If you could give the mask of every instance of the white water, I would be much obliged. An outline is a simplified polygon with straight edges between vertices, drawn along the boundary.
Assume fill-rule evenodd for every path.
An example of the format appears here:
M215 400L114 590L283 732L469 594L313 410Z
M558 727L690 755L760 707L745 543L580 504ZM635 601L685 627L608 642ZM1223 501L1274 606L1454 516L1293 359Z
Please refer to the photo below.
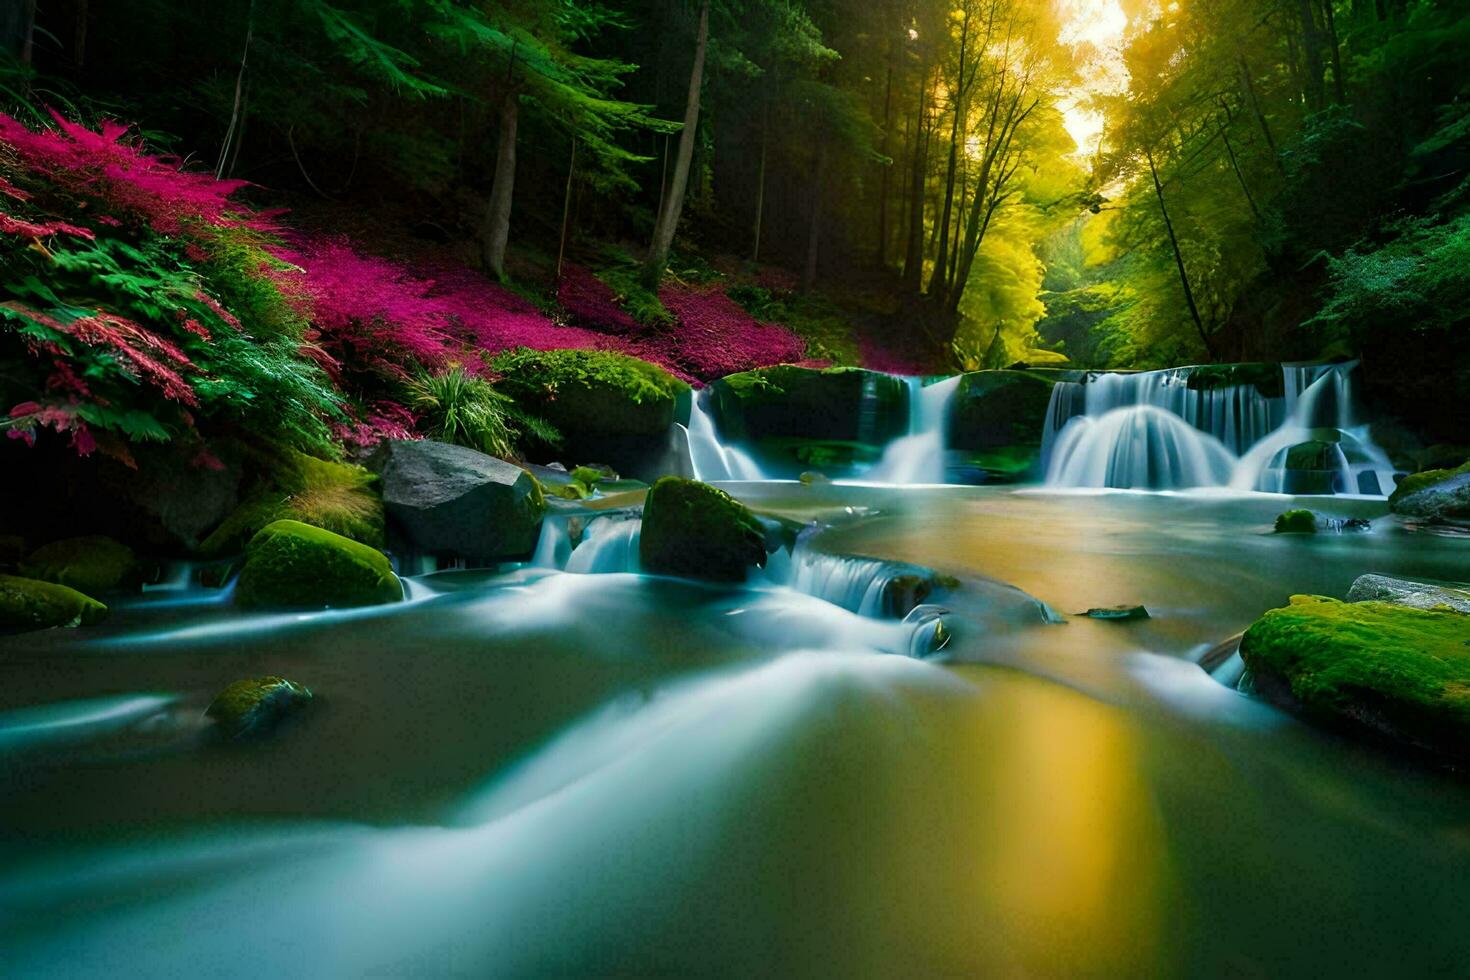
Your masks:
M692 401L690 424L685 431L693 477L704 482L767 479L759 465L747 454L734 445L724 445L720 440L712 418L704 406L703 392L696 394ZM675 423L678 428L685 428Z
M1188 389L1189 368L1126 375L1104 374L1082 383L1060 382L1053 390L1042 447L1048 486L1167 490L1195 487L1223 487L1281 493L1295 491L1285 465L1289 448L1322 436L1327 429L1337 444L1327 480L1332 492L1384 496L1393 486L1391 463L1352 416L1354 363L1332 365L1283 365L1284 395L1267 399L1251 384L1200 391Z
M908 434L890 443L880 461L862 477L867 481L899 485L946 483L945 444L950 400L963 376L956 376L924 387L919 378L906 378L909 388L909 423Z

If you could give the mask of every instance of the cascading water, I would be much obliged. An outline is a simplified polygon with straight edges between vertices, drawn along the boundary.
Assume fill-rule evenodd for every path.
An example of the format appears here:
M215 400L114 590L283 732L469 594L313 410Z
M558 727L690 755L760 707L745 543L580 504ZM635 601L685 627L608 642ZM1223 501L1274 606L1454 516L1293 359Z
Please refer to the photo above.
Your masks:
M1165 490L1195 487L1221 487L1278 492L1386 494L1392 487L1393 467L1362 426L1353 423L1352 363L1329 365L1283 365L1283 395L1264 396L1254 383L1197 389L1188 385L1192 367L1128 375L1102 374L1081 382L1060 382L1054 388L1044 431L1043 456L1049 486ZM1293 451L1311 467L1290 466Z
M945 449L946 425L950 401L963 376L955 376L925 387L919 378L908 378L909 392L909 425L908 434L890 443L880 461L862 477L867 481L902 485L919 484L941 484L946 482Z
M712 418L704 404L704 392L699 392L693 399L689 426L684 430L687 440L691 470L695 478L705 482L720 481L762 480L766 478L759 465L747 454L735 446L722 444Z

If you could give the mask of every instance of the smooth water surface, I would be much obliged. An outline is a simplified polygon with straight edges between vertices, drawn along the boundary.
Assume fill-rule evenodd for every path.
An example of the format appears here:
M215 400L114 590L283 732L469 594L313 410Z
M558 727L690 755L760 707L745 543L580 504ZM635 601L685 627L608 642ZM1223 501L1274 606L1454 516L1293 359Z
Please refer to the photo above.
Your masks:
M1308 975L1458 972L1470 956L1470 788L1453 778L1313 730L1209 678L1193 659L1296 591L1340 595L1361 572L1470 578L1470 541L1405 532L1383 515L1381 501L1314 501L1328 514L1376 518L1368 534L1270 535L1285 497L738 484L731 488L752 504L793 518L839 520L815 542L826 550L925 564L959 578L946 662L907 658L902 628L779 586L721 590L626 573L458 572L415 578L408 604L351 613L240 616L220 602L143 598L101 628L0 638L0 947L4 976L535 976L551 974L1084 975ZM214 691L240 676L286 674L319 693L310 712L261 745L209 745L199 716ZM1155 618L1140 623L1102 623L1071 615L1092 606L1144 602Z

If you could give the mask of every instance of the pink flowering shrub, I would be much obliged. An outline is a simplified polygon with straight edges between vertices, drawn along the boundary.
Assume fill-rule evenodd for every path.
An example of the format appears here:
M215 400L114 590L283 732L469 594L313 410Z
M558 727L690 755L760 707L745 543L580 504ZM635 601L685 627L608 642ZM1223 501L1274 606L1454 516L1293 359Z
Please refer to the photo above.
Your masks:
M692 375L706 381L729 374L769 365L798 361L804 356L805 345L799 337L780 325L759 322L720 290L668 285L660 293L661 302L678 318L679 326L669 337L670 354Z
M623 334L637 333L641 328L637 320L619 306L613 289L583 266L571 264L565 267L557 295L557 302L571 323L588 328Z

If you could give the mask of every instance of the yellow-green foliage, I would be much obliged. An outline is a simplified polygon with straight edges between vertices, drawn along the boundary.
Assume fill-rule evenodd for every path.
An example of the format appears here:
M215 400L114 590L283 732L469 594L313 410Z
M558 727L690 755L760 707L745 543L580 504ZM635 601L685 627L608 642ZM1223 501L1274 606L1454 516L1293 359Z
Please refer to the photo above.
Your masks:
M125 545L105 536L85 536L52 542L37 549L22 564L20 569L23 574L32 578L60 584L94 597L119 589L133 579L135 560L133 551Z
M348 607L400 601L403 597L402 586L385 555L359 542L295 520L279 520L264 528L248 543L246 561L236 585L235 602L245 607L299 608Z
M107 615L107 606L81 593L63 585L15 576L0 575L0 631L15 632L61 626L89 625L101 621Z
M1388 735L1426 748L1462 756L1470 755L1470 615L1451 611L1423 610L1377 601L1349 603L1317 596L1292 596L1290 606L1269 611L1245 632L1240 654L1261 685L1284 684L1307 715L1321 722Z
M376 475L359 466L329 461L287 451L270 484L240 505L200 546L201 554L212 557L238 553L257 532L274 521L290 518L340 534L374 548L382 548L385 540L384 512Z

